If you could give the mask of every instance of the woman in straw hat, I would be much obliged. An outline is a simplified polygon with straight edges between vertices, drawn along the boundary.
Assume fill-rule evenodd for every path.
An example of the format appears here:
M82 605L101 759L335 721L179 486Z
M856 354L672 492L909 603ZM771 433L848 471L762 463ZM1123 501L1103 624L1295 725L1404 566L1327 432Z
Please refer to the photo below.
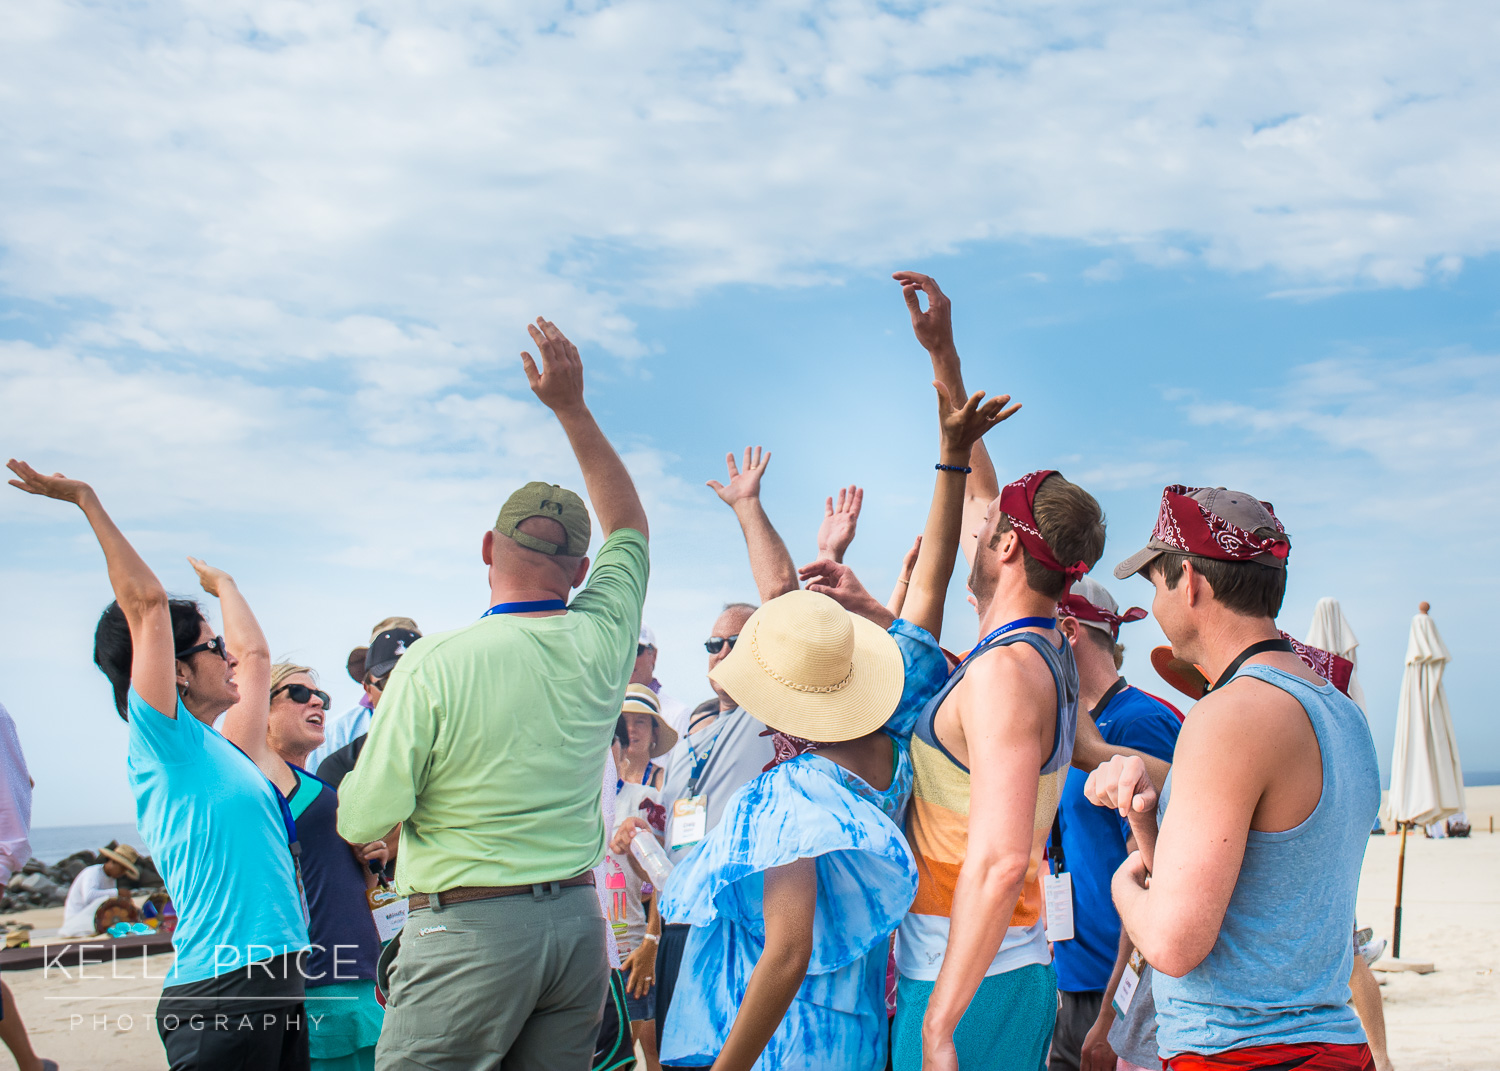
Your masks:
M692 924L662 1046L662 1058L676 1065L713 1065L717 1071L844 1069L874 1071L885 1067L888 1041L885 986L889 939L912 902L918 884L915 863L900 829L913 780L906 742L919 710L947 679L947 663L935 640L958 543L965 473L971 448L985 432L1014 412L1004 395L981 407L982 392L957 409L937 384L942 445L936 488L907 603L912 615L886 629L817 592L792 590L768 601L745 623L735 649L709 672L712 681L778 734L778 762L731 797L721 822L674 871L661 905L665 919ZM857 585L851 576L824 561L804 572L826 588Z
M137 851L130 844L117 846L100 850L101 862L83 868L71 883L64 906L64 921L58 932L60 937L88 937L96 933L94 919L97 906L120 895L119 879L127 877L133 881L140 880Z

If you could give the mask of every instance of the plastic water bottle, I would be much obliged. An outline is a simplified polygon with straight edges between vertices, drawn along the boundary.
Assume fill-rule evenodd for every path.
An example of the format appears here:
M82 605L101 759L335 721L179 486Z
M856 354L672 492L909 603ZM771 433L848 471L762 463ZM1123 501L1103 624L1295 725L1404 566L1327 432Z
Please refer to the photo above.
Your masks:
M663 847L653 834L644 829L638 831L632 839L630 846L631 852L645 871L651 884L659 889L665 886L668 877L673 869L673 864Z

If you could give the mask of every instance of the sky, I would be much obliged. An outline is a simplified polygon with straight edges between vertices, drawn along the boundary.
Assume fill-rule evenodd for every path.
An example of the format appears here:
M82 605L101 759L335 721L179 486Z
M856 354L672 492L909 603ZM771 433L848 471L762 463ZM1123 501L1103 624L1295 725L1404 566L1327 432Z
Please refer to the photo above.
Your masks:
M1481 674L1492 649L1500 479L1500 68L1493 56L1500 11L1473 4L1297 3L515 3L33 2L10 7L0 49L0 453L87 480L171 591L195 594L189 553L235 574L279 655L315 666L340 708L357 698L342 663L381 617L408 614L428 633L467 624L488 602L478 543L508 491L530 478L581 485L561 431L527 390L518 359L529 318L545 314L581 345L592 409L629 464L652 518L653 572L646 617L659 636L665 689L689 703L706 696L704 639L721 604L755 594L733 515L702 485L724 475L723 453L755 443L773 450L764 501L799 562L811 559L824 496L853 481L868 489L850 564L883 597L926 513L936 445L931 377L890 272L925 270L950 293L969 387L1013 394L1025 409L988 439L1003 476L1054 467L1098 496L1110 537L1098 574L1124 605L1149 605L1149 586L1107 573L1147 539L1164 484L1229 485L1273 502L1294 541L1283 628L1304 635L1318 597L1338 597L1356 633L1375 746L1388 765L1409 620L1425 599L1454 656L1446 681L1467 772L1500 771L1500 733ZM16 719L36 784L38 826L129 820L124 728L90 656L93 624L111 597L98 547L77 510L0 487L0 699ZM1126 627L1126 678L1161 693L1146 656L1162 638L1151 620ZM954 584L944 643L967 647L976 627Z

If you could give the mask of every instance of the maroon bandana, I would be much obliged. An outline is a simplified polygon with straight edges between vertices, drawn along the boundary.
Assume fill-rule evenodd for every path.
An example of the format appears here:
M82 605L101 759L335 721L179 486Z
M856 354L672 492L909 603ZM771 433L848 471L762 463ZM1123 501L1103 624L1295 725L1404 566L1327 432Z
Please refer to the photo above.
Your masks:
M779 731L767 729L758 735L772 737L773 749L773 759L763 769L763 773L780 764L805 753L816 751L828 745L824 743L805 740Z
M1303 643L1282 630L1279 634L1292 645L1294 651L1307 666L1331 683L1341 692L1347 696L1354 663L1336 654Z
M1072 583L1089 571L1089 566L1081 560L1066 566L1060 564L1040 532L1034 514L1034 500L1038 489L1047 477L1056 474L1056 470L1037 470L1003 487L1000 496L1000 509L1008 517L1024 548L1037 562L1050 571L1064 574L1066 578L1062 595L1067 595Z
M1227 521L1188 496L1202 489L1174 485L1165 488L1153 538L1179 551L1218 560L1233 561L1250 561L1266 553L1283 560L1288 556L1290 545L1284 535L1260 537ZM1269 503L1262 502L1280 534L1284 529Z
M1058 616L1071 616L1081 621L1093 621L1109 625L1112 639L1118 640L1120 625L1144 619L1147 615L1147 611L1138 607L1132 607L1121 615L1095 605L1077 593L1070 593L1060 600L1058 606Z

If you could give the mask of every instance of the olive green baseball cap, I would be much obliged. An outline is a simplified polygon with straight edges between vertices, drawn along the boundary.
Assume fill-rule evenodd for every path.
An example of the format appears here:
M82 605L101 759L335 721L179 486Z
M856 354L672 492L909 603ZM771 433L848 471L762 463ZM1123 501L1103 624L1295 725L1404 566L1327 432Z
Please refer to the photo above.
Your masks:
M591 538L591 522L585 503L576 493L556 485L534 480L513 493L505 502L497 518L494 531L526 548L548 555L579 557L586 555ZM533 516L558 521L566 532L566 544L560 545L517 530L520 524Z

